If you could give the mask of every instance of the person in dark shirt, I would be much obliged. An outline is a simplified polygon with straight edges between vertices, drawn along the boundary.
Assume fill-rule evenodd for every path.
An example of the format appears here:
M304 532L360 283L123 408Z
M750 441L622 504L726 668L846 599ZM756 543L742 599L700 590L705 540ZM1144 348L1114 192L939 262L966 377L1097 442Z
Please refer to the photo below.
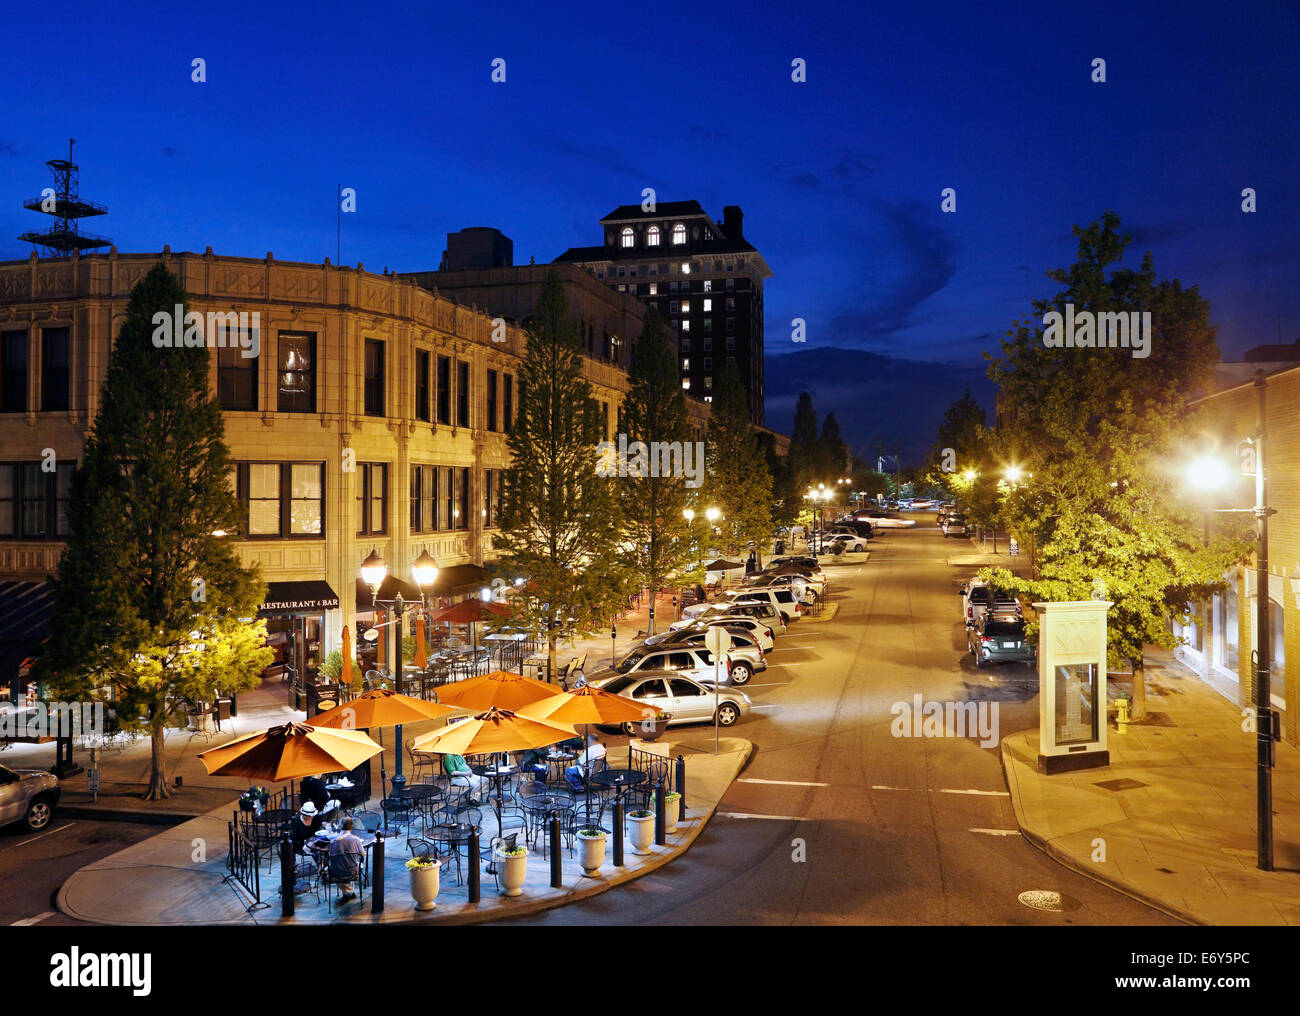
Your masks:
M299 812L290 823L290 838L296 853L302 853L306 843L321 828L322 819L315 804L308 800L302 806Z

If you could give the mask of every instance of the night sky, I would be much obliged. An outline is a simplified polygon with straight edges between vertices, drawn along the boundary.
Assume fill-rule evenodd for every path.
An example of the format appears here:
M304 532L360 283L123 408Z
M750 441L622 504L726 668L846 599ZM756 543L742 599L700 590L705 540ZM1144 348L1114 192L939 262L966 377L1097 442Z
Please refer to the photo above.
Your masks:
M1202 287L1226 353L1300 336L1300 222L1297 4L1073 3L1064 15L1052 4L744 4L718 14L692 3L573 5L371 5L327 3L283 5L58 4L63 30L42 30L40 13L4 47L0 85L0 260L28 256L17 234L46 224L20 204L50 182L44 160L66 156L67 137L76 137L83 195L109 205L110 215L85 223L126 251L181 250L318 262L335 256L335 186L356 187L358 212L343 217L342 261L376 271L436 269L447 232L469 225L495 225L514 239L516 263L551 260L570 246L600 243L599 217L654 186L661 201L696 199L719 220L725 203L744 207L746 234L773 268L766 300L768 353L835 345L900 357L976 364L1032 299L1055 291L1043 271L1074 260L1070 227L1114 208L1161 273ZM808 320L808 345L791 345L789 320ZM956 188L957 213L940 213L940 190ZM1240 211L1242 188L1257 190L1258 213ZM1090 81L1092 58L1106 59L1107 83ZM791 82L792 59L807 60L807 84ZM206 59L207 83L191 82L192 58ZM491 83L491 60L506 59L506 83Z

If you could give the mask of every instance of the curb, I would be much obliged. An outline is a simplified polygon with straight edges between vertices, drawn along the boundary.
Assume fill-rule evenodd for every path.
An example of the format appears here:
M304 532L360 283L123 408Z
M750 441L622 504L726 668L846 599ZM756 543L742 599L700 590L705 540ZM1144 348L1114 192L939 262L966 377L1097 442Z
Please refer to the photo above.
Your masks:
M1013 768L1008 759L1014 758L1006 738L1000 744L999 756L1005 780L1009 788L1012 806L1021 835L1030 844L1064 867L1170 917L1190 925L1202 927L1211 926L1190 912L1184 911L1120 881L1102 876L1094 867L1082 865L1074 856L1032 830L1027 826L1019 796L1019 783L1012 774Z
M57 811L58 816L90 821L106 821L168 826L175 826L199 817L205 813L195 813L168 811L141 811L75 806L58 806Z
M824 623L833 620L836 616L840 605L837 601L826 604L823 608L821 613L813 617L804 617L800 619L800 624L807 624Z

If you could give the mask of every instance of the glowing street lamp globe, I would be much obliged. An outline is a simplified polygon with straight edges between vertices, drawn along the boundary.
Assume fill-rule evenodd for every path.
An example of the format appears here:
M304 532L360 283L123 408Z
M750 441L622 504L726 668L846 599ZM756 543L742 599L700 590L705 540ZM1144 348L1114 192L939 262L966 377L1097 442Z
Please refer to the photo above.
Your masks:
M387 564L373 547L371 552L362 563L360 571L363 581L368 586L374 589L381 585L388 573Z
M1229 476L1229 470L1225 462L1220 458L1208 454L1194 460L1187 466L1187 478L1191 486L1204 490L1215 490L1224 488L1228 484Z
M422 589L432 586L436 579L439 570L435 559L425 549L414 562L413 573L416 584Z

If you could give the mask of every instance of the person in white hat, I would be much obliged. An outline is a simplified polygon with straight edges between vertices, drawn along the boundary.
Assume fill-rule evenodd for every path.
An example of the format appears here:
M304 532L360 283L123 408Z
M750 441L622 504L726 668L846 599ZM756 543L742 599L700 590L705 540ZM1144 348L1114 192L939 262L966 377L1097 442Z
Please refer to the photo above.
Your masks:
M315 804L310 801L306 801L290 824L290 834L295 852L302 853L306 843L321 827L322 819Z

